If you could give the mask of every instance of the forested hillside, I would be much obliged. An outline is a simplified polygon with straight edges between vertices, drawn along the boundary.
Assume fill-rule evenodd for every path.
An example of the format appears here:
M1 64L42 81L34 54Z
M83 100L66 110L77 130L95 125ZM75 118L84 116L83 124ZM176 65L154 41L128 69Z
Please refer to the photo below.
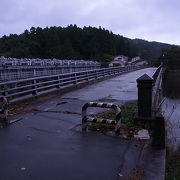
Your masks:
M158 59L160 60L158 61L163 62L163 66L165 67L165 70L163 74L163 79L162 83L163 91L163 95L167 97L174 98L180 98L180 47L178 46L173 46Z
M153 41L151 42L139 39L134 39L133 42L135 43L139 50L139 55L143 58L144 58L150 62L152 64L158 64L158 60L160 56L166 52L171 46L171 45L163 43Z
M164 43L151 42L140 40L132 40L119 35L115 35L115 34L103 28L88 27L80 28L75 25L71 25L66 27L48 27L43 29L38 27L36 28L33 27L29 30L25 30L21 35L12 34L9 36L3 36L0 40L0 56L22 58L22 57L31 58L46 58L69 59L88 59L97 60L106 65L114 56L122 54L127 56L131 58L132 57L139 55L146 59L150 62L154 62L154 58L156 60L161 53L163 49L167 48L170 45L162 44Z
M161 55L159 59L159 62L163 62L164 66L168 69L175 70L180 70L180 47L178 46L171 46L173 47L169 48L169 50Z

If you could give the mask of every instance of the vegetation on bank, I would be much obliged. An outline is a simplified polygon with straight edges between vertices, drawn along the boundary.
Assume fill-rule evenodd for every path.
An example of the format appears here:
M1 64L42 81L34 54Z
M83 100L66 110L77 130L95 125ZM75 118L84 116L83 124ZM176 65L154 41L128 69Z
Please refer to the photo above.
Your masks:
M163 96L176 99L176 98L180 98L180 69L178 70L171 70L167 68L166 68L163 74L162 82L163 82L162 84Z
M130 127L135 127L134 121L134 117L133 116L135 112L136 112L138 108L137 105L137 101L133 101L135 102L129 102L125 104L125 105L121 107L122 111L122 122L126 124Z
M138 55L147 60L151 63L153 60L158 58L162 52L162 51L171 45L160 43L154 42L150 42L138 39L131 40L120 35L117 35L112 32L100 27L99 28L91 27L85 27L81 28L74 25L70 25L66 27L47 27L43 29L39 27L35 28L35 27L30 28L30 30L25 30L21 35L11 34L8 36L3 36L0 40L0 56L22 58L46 58L69 59L87 59L100 61L104 66L116 56L119 55L125 55L131 58Z
M159 61L163 63L164 66L168 69L172 70L176 70L180 69L180 47L178 46L172 46L171 48L160 56Z

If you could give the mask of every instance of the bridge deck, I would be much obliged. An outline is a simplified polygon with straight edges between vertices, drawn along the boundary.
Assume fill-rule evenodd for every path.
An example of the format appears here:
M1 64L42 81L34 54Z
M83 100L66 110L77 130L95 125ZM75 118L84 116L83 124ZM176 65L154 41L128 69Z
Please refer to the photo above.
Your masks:
M131 141L121 139L117 137L104 135L99 133L89 132L80 132L81 114L81 108L83 104L89 101L94 101L113 102L117 104L121 104L125 101L136 100L137 98L136 79L144 73L153 74L155 69L149 68L126 74L110 79L64 95L33 106L31 111L14 116L13 118L22 118L22 120L6 128L0 130L0 140L1 144L0 153L0 179L5 180L17 179L20 180L26 180L30 179L37 180L61 180L59 179L66 180L76 179L81 180L117 179L118 173L122 168L124 166L125 156L131 146ZM129 163L131 164L140 154L140 147L136 147L129 156ZM95 110L91 110L93 113Z

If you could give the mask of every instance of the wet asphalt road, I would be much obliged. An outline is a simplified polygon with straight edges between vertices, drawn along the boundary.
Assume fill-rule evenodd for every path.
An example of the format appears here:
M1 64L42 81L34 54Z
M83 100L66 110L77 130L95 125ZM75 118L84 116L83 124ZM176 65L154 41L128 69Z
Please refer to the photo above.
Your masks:
M31 112L18 115L15 117L21 117L22 120L9 126L9 127L0 130L0 141L1 145L0 152L0 180L26 180L30 179L37 180L87 180L98 180L102 179L105 180L118 179L118 172L120 171L124 161L124 156L129 146L130 141L121 139L118 137L105 135L97 132L81 132L80 123L81 125L81 108L83 104L89 101L94 101L113 102L120 105L127 101L137 99L136 79L145 73L152 75L155 69L149 68L126 74L86 87L82 89L71 92L36 105ZM93 113L97 111L96 109L92 108L88 113ZM44 112L48 110L50 112Z

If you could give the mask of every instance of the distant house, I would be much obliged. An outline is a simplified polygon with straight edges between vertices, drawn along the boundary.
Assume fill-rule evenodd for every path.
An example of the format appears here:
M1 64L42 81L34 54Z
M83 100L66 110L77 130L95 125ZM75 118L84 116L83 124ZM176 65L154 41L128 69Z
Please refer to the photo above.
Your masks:
M130 62L133 63L131 62L135 62L142 59L141 58L140 56L135 56L137 57L132 58Z
M131 65L146 65L149 63L147 61L138 56L133 58L132 58L130 62L128 63Z
M128 57L123 55L118 55L120 56L116 56L113 61L112 60L109 64L109 67L122 66L124 67L125 66L128 64L128 60L129 58Z

